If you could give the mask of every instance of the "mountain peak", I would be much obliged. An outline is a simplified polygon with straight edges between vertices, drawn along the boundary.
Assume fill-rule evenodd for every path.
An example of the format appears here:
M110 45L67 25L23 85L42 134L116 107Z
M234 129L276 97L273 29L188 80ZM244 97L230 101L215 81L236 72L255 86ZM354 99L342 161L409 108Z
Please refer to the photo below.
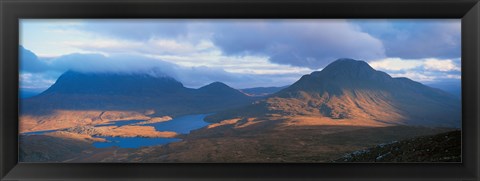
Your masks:
M322 71L317 71L312 73L311 76L316 77L321 77L333 80L341 81L341 80L349 82L354 81L380 81L378 80L384 81L385 79L392 78L388 74L374 69L366 62L361 60L356 60L347 58L343 58L335 61L326 66Z
M186 89L183 84L170 77L156 77L148 74L140 73L86 73L69 70L60 76L55 83L43 93L64 93L87 94L96 94L100 95L109 94L148 94L152 95L161 92L171 92L180 91Z
M302 91L320 93L327 93L331 95L341 96L346 90L353 90L360 89L364 90L369 89L384 89L389 87L392 82L392 78L388 74L374 69L368 65L365 61L343 58L335 61L326 66L323 70L314 72L304 76L298 81L291 86L275 94L280 97L289 97L292 95Z
M342 58L335 61L326 66L321 72L326 72L331 73L335 72L346 73L359 73L357 72L372 73L376 71L369 65L369 64L364 61L351 59L346 58Z
M328 65L331 66L350 66L360 68L368 68L373 70L373 68L369 66L369 64L362 60L358 60L347 58L340 58L342 59L338 59L330 64Z
M340 59L331 63L322 70L303 76L291 86L271 95L264 100L244 108L218 114L211 119L223 120L241 117L251 117L262 116L270 114L292 116L299 115L303 116L324 117L335 119L354 119L378 121L377 123L397 125L401 124L412 125L420 125L454 127L458 127L460 122L460 103L458 99L444 92L424 85L406 78L393 78L384 72L378 71L369 66L367 62L351 59Z
M238 90L233 88L229 86L224 83L220 82L217 81L209 84L198 89L201 92L206 92L220 94L226 94L238 96L246 96L246 95Z
M216 81L217 82L213 82L198 89L201 90L211 91L226 90L235 90L235 89L229 86L224 83Z
M216 87L231 87L227 85L226 84L221 82L216 81L214 82L213 82L207 85L207 86Z

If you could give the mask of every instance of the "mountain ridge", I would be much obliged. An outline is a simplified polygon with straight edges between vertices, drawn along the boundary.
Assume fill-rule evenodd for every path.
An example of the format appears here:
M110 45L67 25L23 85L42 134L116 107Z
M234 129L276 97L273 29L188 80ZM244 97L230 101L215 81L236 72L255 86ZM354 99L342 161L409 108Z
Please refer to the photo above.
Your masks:
M59 93L70 94L96 94L101 95L105 94L110 95L114 95L118 94L122 95L126 95L134 93L145 93L155 95L161 93L169 93L181 91L188 91L189 89L184 87L183 84L172 78L167 76L157 77L147 74L135 73L137 74L107 73L85 73L69 70L60 76L54 84L42 93L43 94ZM145 85L143 86L134 86L136 85Z
M321 71L317 71L303 76L296 82L289 87L269 96L265 100L257 101L252 105L234 110L223 112L207 117L209 121L214 122L241 117L257 117L265 115L304 115L328 117L334 119L367 119L394 125L413 125L459 127L461 118L459 100L453 96L438 89L431 88L407 78L394 78L383 72L371 68L366 62L350 59L340 59L328 65Z
M253 96L267 96L269 95L277 92L290 86L288 85L284 86L276 87L254 87L250 88L240 89L240 91L248 95Z
M155 113L163 115L181 115L193 113L201 113L212 112L237 106L248 104L254 99L223 83L215 82L198 89L188 88L178 81L171 77L165 76L156 76L145 73L134 73L130 74L120 73L88 73L73 71L70 70L61 75L53 85L43 92L36 96L25 99L22 105L22 113L29 114L47 114L53 110L63 109L70 110L133 110L137 111L148 110L156 110Z

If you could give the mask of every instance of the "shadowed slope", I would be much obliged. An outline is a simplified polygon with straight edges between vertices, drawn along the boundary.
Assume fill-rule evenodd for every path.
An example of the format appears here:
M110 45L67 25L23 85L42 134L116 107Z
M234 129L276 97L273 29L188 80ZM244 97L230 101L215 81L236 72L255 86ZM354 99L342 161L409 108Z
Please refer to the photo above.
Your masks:
M242 106L250 104L254 99L222 83L217 82L198 89L187 88L173 78L165 76L157 76L141 73L124 74L116 73L84 73L69 71L59 77L55 84L38 96L21 100L21 129L30 131L63 128L73 125L95 124L104 121L102 115L106 112L117 113L108 120L119 120L128 118L133 116L124 117L125 114L142 115L149 118L168 115L173 117L183 115L191 114L210 113Z
M134 94L145 96L147 95L152 96L158 96L166 93L185 92L191 91L191 89L185 88L183 84L168 76L154 76L147 74L131 74L109 73L84 73L72 71L67 71L58 78L55 84L54 84L48 89L42 93L42 95L61 94L79 94L102 95L122 95L131 96Z
M29 99L25 99L22 105L22 113L27 114L47 114L54 110L132 110L137 111L151 109L160 114L167 115L176 115L196 113L212 112L227 108L248 104L252 99L248 96L222 83L213 83L199 89L193 89L184 87L181 83L170 77L164 76L154 76L147 74L86 73L68 71L59 77L55 84L39 95ZM204 104L209 104L205 108Z

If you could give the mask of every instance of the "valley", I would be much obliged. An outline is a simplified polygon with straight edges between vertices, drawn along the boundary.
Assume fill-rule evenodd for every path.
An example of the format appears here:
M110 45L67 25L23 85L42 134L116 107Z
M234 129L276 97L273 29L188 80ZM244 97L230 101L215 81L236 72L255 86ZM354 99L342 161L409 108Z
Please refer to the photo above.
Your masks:
M459 98L445 92L405 78L394 78L383 72L375 70L364 62L351 59L338 59L323 69L303 76L292 85L285 87L257 88L238 90L220 82L214 82L196 89L184 87L181 83L170 77L144 74L119 74L66 72L47 90L36 96L24 99L21 104L20 125L20 161L25 162L299 162L333 162L353 152L370 148L378 145L461 130L461 106ZM416 161L404 158L403 162ZM430 161L442 160L431 157Z
M60 134L32 135L24 139L33 140L37 143L44 142L54 143L66 141L76 146L69 146L78 149L70 151L75 153L75 158L50 160L56 162L196 162L229 162L331 162L353 152L386 143L414 138L420 136L432 135L454 130L449 128L439 128L396 126L378 127L334 125L313 125L307 122L298 124L294 126L285 126L286 122L277 119L274 124L265 122L254 124L237 123L218 126L209 126L195 130L188 134L179 135L177 141L160 143L153 140L149 140L150 145L134 148L119 146L120 143L110 143L100 140L95 141L90 138L67 137ZM29 145L24 147L35 146L27 150L41 153L28 155L38 155L47 154L49 159L51 153L58 153L53 148L46 145ZM106 142L107 146L97 146L102 144ZM64 151L56 150L62 154Z

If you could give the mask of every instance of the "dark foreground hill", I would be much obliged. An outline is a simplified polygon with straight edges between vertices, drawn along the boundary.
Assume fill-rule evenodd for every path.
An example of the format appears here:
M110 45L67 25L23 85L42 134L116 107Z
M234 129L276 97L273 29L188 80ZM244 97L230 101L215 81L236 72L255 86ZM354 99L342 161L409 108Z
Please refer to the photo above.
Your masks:
M304 76L292 85L270 96L264 100L256 102L252 105L237 109L222 112L208 117L208 121L215 122L235 118L281 116L305 116L324 117L341 120L348 119L371 120L381 123L396 125L415 125L449 127L459 127L461 123L461 106L459 98L438 89L432 88L406 78L394 78L383 72L375 70L365 62L349 59L339 59L323 69Z
M247 126L237 129L230 129L222 131L217 129L209 130L200 130L190 134L182 136L183 141L168 144L135 149L114 147L106 148L93 148L91 138L85 137L70 137L58 132L41 135L23 135L20 139L20 160L28 162L143 162L158 163L173 162L201 163L210 162L223 163L227 162L231 163L244 162L257 163L261 162L268 163L288 162L305 163L331 162L343 156L356 150L364 150L380 144L395 141L407 140L418 136L433 135L452 130L449 129L401 126L387 127L330 126L291 126L280 130L274 127L264 127L263 129L253 130ZM411 155L423 155L423 162L439 161L434 159L428 161L428 156L426 150L420 146L418 152L405 152ZM454 154L460 142L456 138L444 143L440 143L440 148L446 148L450 142L458 141L452 144L455 148L450 150ZM429 142L429 146L437 152L435 142ZM421 145L422 141L417 141L414 146Z
M334 162L461 162L461 131L450 131L452 132L443 133L431 136L424 136L392 143L388 144L382 144L371 148L350 153L341 158L338 159Z

